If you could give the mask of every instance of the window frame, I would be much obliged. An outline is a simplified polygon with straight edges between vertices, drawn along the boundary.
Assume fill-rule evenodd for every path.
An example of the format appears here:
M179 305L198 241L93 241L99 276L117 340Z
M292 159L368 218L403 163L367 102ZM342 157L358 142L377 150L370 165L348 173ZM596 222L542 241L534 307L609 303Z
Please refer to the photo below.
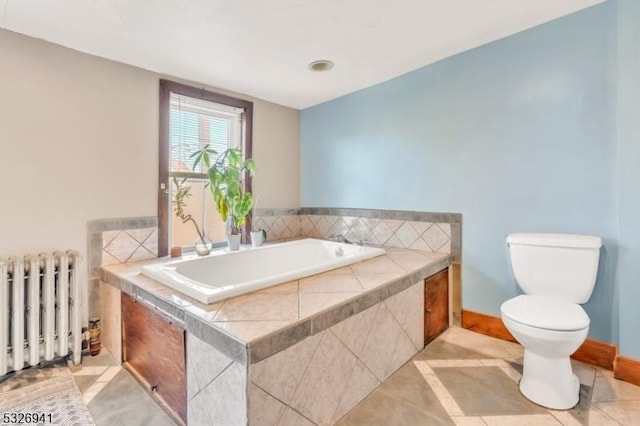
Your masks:
M158 219L158 257L167 256L169 251L169 216L171 212L169 196L170 180L169 164L170 160L170 94L174 93L190 97L244 109L244 119L245 135L243 151L245 158L252 158L253 102L199 88L168 80L160 79L159 102L159 161L157 209ZM251 192L252 184L252 178L246 174L244 184L245 191ZM251 226L247 220L244 231L243 239L245 240ZM194 177L201 177L201 173L194 173Z

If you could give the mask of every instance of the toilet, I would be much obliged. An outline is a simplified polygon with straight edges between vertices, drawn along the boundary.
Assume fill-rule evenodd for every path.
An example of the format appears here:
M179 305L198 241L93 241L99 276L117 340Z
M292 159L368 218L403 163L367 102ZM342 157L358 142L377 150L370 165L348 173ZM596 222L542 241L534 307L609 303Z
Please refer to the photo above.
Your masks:
M523 372L519 387L523 395L536 404L553 409L570 409L579 402L579 379L573 374L569 357L586 340L590 322L589 317L580 305L586 303L592 294L597 274L601 241L599 237L585 235L520 233L507 236L512 269L518 284L524 293L503 303L501 307L502 321L514 337L524 348Z

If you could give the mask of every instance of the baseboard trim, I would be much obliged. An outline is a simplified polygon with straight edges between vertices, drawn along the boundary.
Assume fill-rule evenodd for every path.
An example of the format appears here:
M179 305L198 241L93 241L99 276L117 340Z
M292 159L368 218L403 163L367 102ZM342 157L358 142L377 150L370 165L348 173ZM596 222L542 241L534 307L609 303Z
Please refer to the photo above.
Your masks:
M484 314L462 309L462 327L473 331L493 337L513 342L517 342L509 332L499 317ZM617 346L593 339L588 339L581 346L572 356L573 359L610 370L614 369L614 362L617 356ZM635 370L637 375L640 374L640 370L631 369L632 374ZM625 360L622 365L627 365Z
M614 377L621 380L640 386L640 360L629 358L622 356L616 356L614 363Z
M504 325L501 319L497 317L463 309L461 314L462 316L462 327L482 334L516 343L518 343Z
M571 357L576 360L610 370L614 370L614 362L617 356L617 346L604 342L593 339L587 339Z

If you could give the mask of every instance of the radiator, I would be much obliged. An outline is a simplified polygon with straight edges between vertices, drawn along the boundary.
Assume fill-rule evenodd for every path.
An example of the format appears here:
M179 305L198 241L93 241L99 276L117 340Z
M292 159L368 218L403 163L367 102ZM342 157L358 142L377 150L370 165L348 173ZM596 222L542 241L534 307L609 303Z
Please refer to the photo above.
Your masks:
M82 264L82 258L77 252L69 251L18 258L0 259L0 377L8 372L20 370L28 366L34 366L43 361L49 361L72 354L72 360L76 365L80 363L82 338L81 327L81 303L80 292Z

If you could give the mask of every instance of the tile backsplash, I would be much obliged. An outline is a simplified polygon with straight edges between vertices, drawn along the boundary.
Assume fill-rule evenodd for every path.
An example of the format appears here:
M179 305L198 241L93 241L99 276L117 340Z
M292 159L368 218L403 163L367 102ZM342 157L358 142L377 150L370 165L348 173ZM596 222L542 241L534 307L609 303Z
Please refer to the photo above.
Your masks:
M460 252L461 215L454 213L432 213L379 210L315 208L302 208L297 211L272 209L258 210L255 220L255 228L263 228L267 233L267 239L272 241L299 237L328 238L332 235L341 234L352 242L399 248L408 248L443 253L451 253L458 257Z
M102 247L101 266L119 263L124 263L152 259L157 257L157 252L158 232L156 227L151 227L147 228L122 230L114 230L102 232Z
M89 310L89 317L102 317L100 299L100 286L98 268L101 266L138 261L156 258L158 251L157 247L158 227L156 217L132 217L128 218L101 219L90 221L87 226L87 245L89 277L89 290L88 294Z
M461 244L461 213L434 213L386 210L327 208L301 208L297 209L257 209L253 227L267 231L267 241L274 241L305 237L328 239L333 234L341 234L351 242L387 247L408 248L441 253L452 253L455 262L460 262ZM102 219L88 222L88 258L90 278L89 289L89 316L100 316L98 266L152 259L157 257L158 226L156 217L134 217L130 218Z

